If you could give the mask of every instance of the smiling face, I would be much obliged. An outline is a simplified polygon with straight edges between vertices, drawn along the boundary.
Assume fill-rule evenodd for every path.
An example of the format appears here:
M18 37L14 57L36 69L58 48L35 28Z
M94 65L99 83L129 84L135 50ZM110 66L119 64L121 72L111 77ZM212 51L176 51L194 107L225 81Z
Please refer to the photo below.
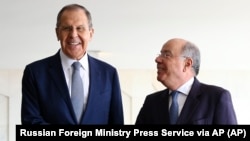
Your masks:
M184 44L185 46L186 41L181 39L174 39L170 40L164 44L161 50L161 54L154 60L157 64L157 80L167 87L173 90L177 89L180 86L184 83L193 75L192 72L192 63L191 59L189 59L182 55L182 51Z
M57 38L60 42L62 51L70 58L78 60L82 58L86 52L88 45L88 44L91 40L94 32L94 29L89 27L89 22L84 10L78 8L76 9L70 9L63 12L60 19L60 24L56 29Z

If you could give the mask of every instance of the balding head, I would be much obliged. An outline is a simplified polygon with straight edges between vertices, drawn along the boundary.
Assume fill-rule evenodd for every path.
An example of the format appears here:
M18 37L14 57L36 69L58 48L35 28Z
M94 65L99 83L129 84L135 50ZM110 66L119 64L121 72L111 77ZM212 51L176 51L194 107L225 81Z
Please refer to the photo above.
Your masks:
M164 84L164 85L173 89L177 88L183 84L191 78L197 75L199 71L200 61L200 54L199 50L195 45L188 41L184 39L178 38L173 38L164 43L161 50L161 53L155 60L157 64L158 74L157 79Z

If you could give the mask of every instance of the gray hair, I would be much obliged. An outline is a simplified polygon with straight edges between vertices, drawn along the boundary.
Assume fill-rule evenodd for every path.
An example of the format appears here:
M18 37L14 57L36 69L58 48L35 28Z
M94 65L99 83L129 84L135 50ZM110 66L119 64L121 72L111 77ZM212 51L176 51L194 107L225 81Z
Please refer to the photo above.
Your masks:
M194 71L196 76L198 75L200 68L200 52L198 47L194 44L188 41L187 41L185 45L183 46L182 50L182 54L183 56L191 58L193 61L193 65L192 67Z
M59 12L57 16L57 20L56 25L57 29L59 27L61 23L60 24L61 17L64 11L69 10L82 9L85 13L88 19L89 28L92 28L93 27L91 14L84 6L77 4L71 4L64 6Z

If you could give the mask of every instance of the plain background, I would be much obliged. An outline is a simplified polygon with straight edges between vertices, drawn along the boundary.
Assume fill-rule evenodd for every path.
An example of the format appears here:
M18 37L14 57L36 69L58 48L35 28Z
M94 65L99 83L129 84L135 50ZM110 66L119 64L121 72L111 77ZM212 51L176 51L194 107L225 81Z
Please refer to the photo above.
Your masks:
M39 59L55 54L60 47L59 43L56 38L55 30L56 18L58 12L65 4L78 3L83 5L88 8L92 15L95 32L92 42L90 43L89 52L101 59L113 65L119 70L124 101L125 116L126 124L133 124L144 99L147 94L163 88L155 79L155 64L154 59L159 52L164 42L171 38L177 37L184 38L193 42L201 49L201 69L198 77L200 81L221 86L231 91L237 115L240 124L250 124L250 116L248 109L250 105L249 101L250 71L249 53L250 41L250 0L104 0L62 0L58 1L44 0L40 1L28 0L0 0L0 39L1 43L0 50L0 89L2 113L0 117L0 140L15 140L15 125L20 123L21 76L25 65Z

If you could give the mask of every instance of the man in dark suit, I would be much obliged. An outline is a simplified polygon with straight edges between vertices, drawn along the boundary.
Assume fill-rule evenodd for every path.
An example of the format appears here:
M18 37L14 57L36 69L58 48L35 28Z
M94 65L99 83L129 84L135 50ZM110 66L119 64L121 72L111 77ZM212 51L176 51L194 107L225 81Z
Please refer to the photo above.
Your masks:
M234 109L230 93L229 91L221 87L213 85L210 85L199 82L196 76L198 75L200 66L200 52L198 48L192 43L186 40L178 38L173 38L166 42L163 46L159 55L155 60L157 64L157 80L161 82L167 88L165 89L146 96L144 103L138 114L135 124L180 124L203 125L222 125L229 124L233 125L237 123L236 115ZM171 105L173 102L171 92L173 91L177 91L177 118L174 123L170 122L173 114L170 113Z
M41 60L36 61L26 66L23 74L22 83L22 93L21 120L22 124L69 124L73 125L80 124L120 124L120 125L124 124L123 109L119 79L117 69L107 63L92 57L86 52L88 44L91 40L94 33L90 12L83 6L76 4L72 4L64 6L58 14L56 28L57 39L60 41L61 47L56 54ZM83 91L81 95L84 99L81 103L84 107L80 121L77 120L71 99L71 89L72 85L71 76L73 70L71 65L77 61L81 63L80 73L82 81Z

